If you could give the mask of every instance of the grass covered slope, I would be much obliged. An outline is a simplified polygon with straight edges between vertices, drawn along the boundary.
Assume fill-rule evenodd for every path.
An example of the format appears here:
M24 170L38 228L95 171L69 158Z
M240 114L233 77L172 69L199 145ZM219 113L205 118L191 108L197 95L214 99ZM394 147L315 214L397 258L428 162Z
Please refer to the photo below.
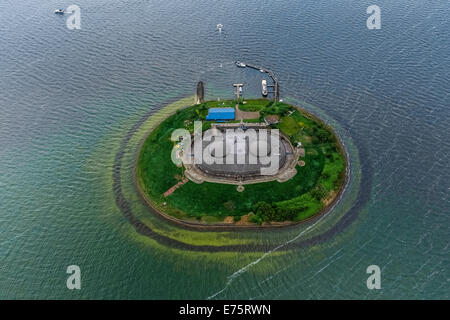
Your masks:
M171 162L171 153L174 143L170 139L173 130L181 127L193 131L193 120L204 120L209 107L235 106L235 101L209 102L180 110L166 119L150 133L141 148L137 163L137 175L139 187L153 207L164 213L180 219L195 220L203 222L220 222L231 215L236 223L244 216L246 222L251 221L257 223L279 221L298 221L303 220L321 211L335 196L344 182L345 174L345 159L335 135L318 119L292 106L282 103L275 103L262 99L247 100L245 104L240 104L240 110L245 105L250 106L252 111L260 111L261 120L268 114L278 114L281 121L272 127L278 128L288 137L295 146L300 141L305 149L305 157L300 158L306 165L296 167L298 173L291 179L283 183L275 181L245 185L244 192L238 192L235 185L208 183L196 184L190 181L180 187L172 194L165 198L163 193L183 179L183 170ZM205 130L210 127L210 123L204 123L203 128Z

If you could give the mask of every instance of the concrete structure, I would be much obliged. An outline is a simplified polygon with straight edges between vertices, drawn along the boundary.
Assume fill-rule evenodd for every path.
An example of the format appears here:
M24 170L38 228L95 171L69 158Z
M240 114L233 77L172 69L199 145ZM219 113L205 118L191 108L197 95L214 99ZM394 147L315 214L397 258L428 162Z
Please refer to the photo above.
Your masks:
M269 115L264 118L266 124L268 125L275 124L279 122L279 118L278 115Z
M242 94L242 90L243 84L233 84L233 85L236 89L235 95L236 93L236 98L239 99L240 97L241 92Z
M255 150L250 147L248 142L248 138L240 139L234 138L230 139L224 135L224 149L221 156L225 159L229 150L234 150L232 154L235 161L229 164L224 161L221 163L209 163L202 162L201 164L185 163L185 176L190 180L196 183L208 182L241 185L265 182L275 180L279 182L284 182L296 175L297 171L295 168L301 155L298 149L293 147L288 138L280 133L280 141L278 150L271 150L270 139L268 136L267 145L267 154L272 154L278 157L278 171L273 175L263 175L260 168L267 168L269 164L265 163L257 156L257 161L253 162L249 161L250 155L255 156ZM261 129L270 130L265 123L227 123L225 124L213 124L211 129L215 130L219 130L223 133L228 129L238 129L244 136L247 129L254 129L257 131ZM210 147L210 142L203 141L203 151ZM214 154L216 150L211 150L211 155L218 157ZM238 157L245 161L237 161ZM189 158L193 158L193 153ZM194 150L194 144L191 149Z
M199 81L197 85L196 100L196 104L200 104L204 102L204 85L202 81Z

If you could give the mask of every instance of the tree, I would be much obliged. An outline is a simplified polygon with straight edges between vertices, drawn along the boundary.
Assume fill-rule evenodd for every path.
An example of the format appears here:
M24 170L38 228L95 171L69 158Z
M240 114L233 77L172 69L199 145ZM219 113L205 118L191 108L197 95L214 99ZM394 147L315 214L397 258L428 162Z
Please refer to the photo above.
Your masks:
M276 211L272 204L267 203L267 202L262 201L255 204L254 209L255 214L260 217L263 221L274 221L275 218L276 220Z
M276 220L273 221L278 221L280 222L290 220L294 220L297 215L297 210L292 208L278 207L276 209L277 215Z

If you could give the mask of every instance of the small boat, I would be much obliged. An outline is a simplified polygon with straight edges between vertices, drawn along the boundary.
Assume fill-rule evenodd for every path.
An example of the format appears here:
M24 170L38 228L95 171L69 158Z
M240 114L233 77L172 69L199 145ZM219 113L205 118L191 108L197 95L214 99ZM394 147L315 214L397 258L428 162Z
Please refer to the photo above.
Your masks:
M262 93L263 97L267 97L268 93L267 86L267 82L264 78L262 81Z
M64 14L65 13L63 9L57 9L53 12L56 14Z
M223 27L223 25L222 24L218 24L217 27L218 30L221 31Z
M236 61L235 63L237 67L244 68L247 66L243 63L239 61Z

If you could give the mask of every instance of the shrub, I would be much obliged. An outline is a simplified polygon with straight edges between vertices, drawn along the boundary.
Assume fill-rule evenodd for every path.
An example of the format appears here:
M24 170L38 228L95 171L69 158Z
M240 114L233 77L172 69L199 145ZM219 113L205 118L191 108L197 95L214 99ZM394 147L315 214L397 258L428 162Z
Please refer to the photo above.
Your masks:
M324 198L327 194L327 190L325 188L322 184L318 184L312 191L311 189L311 193L312 197L316 199L316 200L320 200Z
M324 143L328 141L330 138L330 133L327 131L321 128L316 130L316 134L320 142Z
M277 207L276 209L277 215L276 219L273 221L278 221L280 222L290 220L294 220L297 215L297 209L287 208L281 208Z
M250 221L254 223L256 223L260 225L262 224L262 220L261 217L257 216L258 215L253 215L252 217L251 215Z
M267 203L267 202L262 201L257 203L254 206L254 211L256 215L260 217L263 221L273 221L276 217L276 211L272 204Z
M281 222L289 220L294 220L296 217L299 210L296 208L279 207L275 205L269 203L263 202L258 202L254 207L256 215L252 219L256 221L268 221L266 222L272 221Z

